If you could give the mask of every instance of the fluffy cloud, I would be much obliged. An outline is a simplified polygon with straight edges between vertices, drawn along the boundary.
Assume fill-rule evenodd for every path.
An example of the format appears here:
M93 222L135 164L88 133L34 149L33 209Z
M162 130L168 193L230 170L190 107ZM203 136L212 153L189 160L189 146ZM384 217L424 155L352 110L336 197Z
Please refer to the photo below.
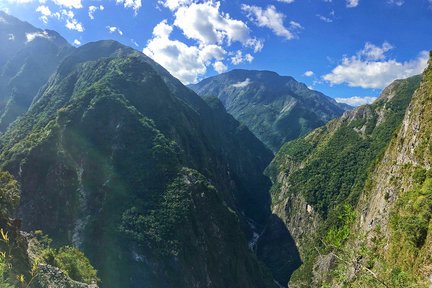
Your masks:
M106 27L110 34L111 33L115 33L115 32L119 34L119 35L123 35L123 33L118 27L112 26L106 26Z
M73 8L78 9L83 7L82 5L82 1L80 0L51 0L57 5L62 6L70 9Z
M380 48L369 43L366 43L365 47L355 55L350 57L344 56L341 63L328 74L323 76L323 79L328 81L331 85L344 83L351 87L374 88L384 88L397 79L405 78L422 73L426 66L429 58L427 51L420 52L417 58L403 62L399 62L394 59L388 59L384 54L393 47L389 43L384 43Z
M195 40L205 45L212 44L221 44L225 42L229 45L233 42L247 43L250 38L250 31L246 24L239 20L233 19L227 14L220 11L220 2L214 2L216 3L210 2L198 3L193 3L188 6L181 6L175 13L175 18L174 25L181 29L183 33L187 38Z
M76 46L80 46L81 44L81 42L77 39L76 38L73 42L74 45Z
M358 6L359 4L359 0L346 0L346 6L349 8L353 8Z
M241 81L231 85L232 87L237 88L243 88L251 84L252 83L250 79L248 78L247 78L243 81Z
M73 18L71 19L67 19L66 21L66 25L64 26L70 30L75 30L79 32L83 32L84 30L84 28L82 24L77 20Z
M304 75L304 76L308 77L312 77L314 74L314 72L310 70L309 70L305 72Z
M375 45L371 43L367 42L362 50L357 53L357 58L363 57L367 60L373 60L371 61L378 60L382 60L386 58L385 53L393 49L393 47L390 43L386 42L383 43L381 47Z
M132 8L134 10L135 14L137 14L139 9L142 7L142 3L141 0L116 0L116 3L124 5L125 8Z
M243 55L242 51L239 50L235 52L234 56L231 57L231 62L233 65L237 65L242 63L245 62L251 63L253 61L254 57L250 54L249 53L243 56Z
M159 0L159 5L168 8L173 13L174 19L172 24L164 20L154 27L153 36L148 42L143 52L165 67L172 74L186 84L195 82L206 73L209 66L219 73L223 73L228 69L227 61L234 65L246 62L250 62L255 58L247 50L249 49L255 53L260 52L264 45L262 41L251 36L251 31L245 22L233 18L228 14L221 11L221 5L219 1L205 0L200 2L193 0ZM187 42L172 39L171 35L174 29L181 32ZM239 46L243 47L246 52L239 51Z
M105 6L101 5L99 7L92 5L90 7L89 5L88 12L89 18L92 20L94 20L94 13L98 10L103 11Z
M45 31L41 32L27 33L26 34L26 38L27 42L30 42L36 39L37 38L44 38L48 39L50 38L47 32Z
M260 27L266 27L272 30L275 34L288 40L294 39L296 36L296 32L303 27L300 24L294 21L289 22L289 27L284 27L284 21L286 17L284 14L277 11L275 6L271 5L264 9L260 7L243 4L242 6L242 10L247 13L248 18Z
M288 3L289 4L294 2L296 0L276 0L279 2Z
M368 97L370 96L365 97L353 96L354 97L344 98L335 98L336 101L340 103L344 103L353 106L359 106L372 103L378 98L376 97Z
M163 6L173 11L179 8L179 7L191 4L194 1L190 0L159 0L158 3Z
M52 16L52 13L48 6L40 5L42 6L37 7L36 12L39 12L41 14L40 19L40 20L46 24L48 22L48 18Z
M222 62L218 64L222 59L226 52L222 47L215 45L201 46L187 45L181 41L169 39L174 27L169 25L165 19L157 25L153 31L153 38L147 43L147 47L142 51L147 55L166 68L172 74L186 84L197 82L199 76L204 75L207 70L207 66L211 64L212 61L217 61L213 64L215 69L223 69Z
M213 65L214 70L218 73L219 73L219 74L224 72L227 71L228 67L222 62L220 61L216 61Z

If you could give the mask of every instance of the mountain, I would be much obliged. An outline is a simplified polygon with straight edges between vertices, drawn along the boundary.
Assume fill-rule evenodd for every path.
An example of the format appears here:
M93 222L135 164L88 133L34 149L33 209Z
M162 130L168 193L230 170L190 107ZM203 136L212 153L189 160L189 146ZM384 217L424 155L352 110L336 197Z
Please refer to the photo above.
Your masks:
M64 38L60 36L57 32L49 30L42 30L34 27L27 22L23 22L12 16L0 11L0 132L4 132L11 123L28 109L38 92L57 68L60 63L73 49Z
M96 270L92 267L89 261L82 252L73 247L65 247L55 248L51 246L51 239L38 230L33 233L28 233L20 231L21 221L18 219L12 219L13 213L20 200L20 185L9 172L0 171L0 275L0 286L4 288L21 287L39 288L50 287L81 288L97 288L98 279Z
M271 214L269 190L271 183L262 173L272 158L272 153L244 126L227 113L218 99L209 98L205 101L173 77L163 68L141 53L113 41L100 41L72 49L42 87L27 112L17 119L0 138L0 162L2 167L14 175L21 185L22 196L17 215L22 219L24 230L41 230L52 238L54 245L73 245L79 247L89 258L97 270L103 287L275 287L275 280L285 284L300 262L292 237L276 216Z
M294 237L304 264L293 274L289 287L421 287L430 274L426 267L431 264L425 257L432 245L426 243L430 215L430 190L427 173L429 159L432 151L428 150L431 125L426 112L431 105L431 66L423 75L395 81L383 91L380 97L372 105L365 105L344 113L342 117L338 118L300 138L285 144L278 153L266 171L273 181L272 194L272 209L284 222ZM421 184L415 185L412 177L419 177ZM413 248L412 237L420 248ZM415 186L418 192L407 192Z
M311 90L305 85L288 76L281 76L274 72L266 71L235 70L203 80L189 87L203 97L213 96L219 98L229 113L246 126L264 143L275 153L284 143L305 134L313 129L323 125L332 119L340 116L347 109L347 105L337 103L335 100L319 92Z

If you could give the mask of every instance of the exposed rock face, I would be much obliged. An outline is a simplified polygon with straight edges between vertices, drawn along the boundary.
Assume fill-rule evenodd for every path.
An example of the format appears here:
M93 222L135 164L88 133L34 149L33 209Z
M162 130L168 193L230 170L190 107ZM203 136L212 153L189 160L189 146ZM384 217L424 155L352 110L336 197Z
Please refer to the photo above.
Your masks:
M266 172L273 180L272 197L272 209L285 223L296 242L304 264L294 274L289 287L319 287L327 282L335 285L333 272L342 261L340 255L340 251L350 236L359 234L357 228L353 228L356 215L361 215L360 211L376 211L363 213L363 223L377 219L377 213L384 217L382 210L387 209L383 202L388 203L389 194L372 192L370 195L370 176L379 179L393 179L390 174L380 169L378 163L401 124L406 110L413 94L419 83L421 77L414 77L409 79L396 81L384 90L380 98L371 105L365 105L344 113L340 118L335 120L303 137L288 143L281 148ZM353 266L345 264L348 278L353 278L360 267L355 258L346 260ZM371 207L367 208L356 208L364 203L366 198ZM382 162L389 162L388 158L384 155ZM382 187L392 187L387 183L383 183Z
M299 261L290 235L284 226L275 226L271 214L269 193L270 181L261 173L272 158L271 152L245 127L228 114L217 99L203 99L187 88L160 66L141 53L113 41L102 41L81 46L68 56L40 92L29 110L15 122L1 138L1 160L3 167L15 175L22 187L22 200L18 211L26 230L40 229L52 237L55 244L74 244L83 250L98 270L103 287L221 287L275 287L274 278L285 285ZM248 247L248 241L264 231L264 235L277 235L278 241L270 245L272 237L256 239L258 255L274 271L273 275ZM282 268L269 264L277 262L286 265Z
M308 89L305 84L297 82L293 77L281 76L274 72L266 71L235 70L202 80L200 83L189 86L203 97L218 97L229 113L246 126L264 143L275 152L287 141L292 140L324 124L330 120L341 115L347 109L352 108L347 105L339 104L333 99L319 92Z

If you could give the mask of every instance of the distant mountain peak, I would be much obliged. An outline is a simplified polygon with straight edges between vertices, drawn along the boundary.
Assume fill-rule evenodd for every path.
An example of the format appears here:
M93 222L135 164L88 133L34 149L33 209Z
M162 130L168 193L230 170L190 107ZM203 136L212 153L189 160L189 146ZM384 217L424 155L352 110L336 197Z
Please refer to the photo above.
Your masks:
M225 73L205 79L200 82L189 87L203 97L213 96L219 98L228 111L238 120L243 123L263 142L273 151L277 151L283 143L296 138L340 115L345 111L347 107L338 103L333 99L317 91L311 90L303 83L296 81L292 76L282 76L275 72L266 70L252 70L236 69Z

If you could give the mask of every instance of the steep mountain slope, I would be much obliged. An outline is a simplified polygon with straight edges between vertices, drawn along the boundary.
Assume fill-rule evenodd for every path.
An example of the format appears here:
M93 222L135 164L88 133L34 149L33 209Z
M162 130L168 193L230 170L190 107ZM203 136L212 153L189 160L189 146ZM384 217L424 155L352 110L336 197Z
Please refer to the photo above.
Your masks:
M351 228L359 212L356 208L365 191L370 191L370 177L384 177L385 171L376 174L375 170L383 155L401 125L405 112L420 81L420 75L404 80L397 80L384 90L380 98L370 105L366 105L344 113L342 117L333 121L303 137L288 143L282 147L267 170L274 184L272 190L273 211L284 221L295 239L304 263L300 269L296 271L290 283L290 287L320 287L340 271L334 269L334 264L338 259L340 250L345 244L351 234L358 235L358 230ZM347 263L341 261L341 265L346 267Z
M424 73L420 86L416 91L406 113L401 126L381 160L371 175L369 183L361 197L357 210L357 216L352 227L357 233L352 235L341 249L341 254L346 263L336 262L340 271L340 277L333 276L328 283L332 285L343 285L351 287L377 286L396 287L430 287L432 283L432 233L432 175L431 171L432 157L431 139L432 135L432 116L430 112L432 108L432 51L429 66ZM354 269L359 266L364 269Z
M56 250L50 246L50 239L39 231L31 234L20 231L21 220L11 218L18 203L20 198L20 188L18 183L8 172L0 171L0 287L5 288L19 287L42 288L54 287L77 288L97 288L98 279L96 270L93 268L84 254L75 248L69 247L62 247Z
M292 140L324 124L330 120L341 115L346 109L346 105L339 104L332 99L316 91L311 90L291 77L281 76L274 72L265 71L234 70L214 77L211 77L189 87L203 97L213 96L219 98L227 110L231 114L239 121L244 124L264 143L275 152L287 141Z
M4 132L10 124L18 117L27 111L37 93L48 80L48 79L55 71L60 63L73 49L64 38L54 31L38 29L27 23L0 11L0 132Z
M273 156L248 130L227 114L218 99L209 99L207 103L154 62L142 54L113 41L101 41L80 47L64 60L47 85L42 89L28 112L14 123L1 139L1 163L21 182L23 193L19 213L28 229L41 229L53 238L56 244L74 243L87 254L97 268L104 287L271 287L275 285L269 270L262 265L248 247L247 239L252 239L266 227L265 233L277 235L282 239L281 243L292 240L285 228L274 232L268 224L274 222L270 209L269 182L262 172ZM267 241L260 241L260 249L265 249L263 261L274 261L278 258L273 248L288 256L280 278L284 281L298 265L298 255L287 250L286 246L267 246Z

